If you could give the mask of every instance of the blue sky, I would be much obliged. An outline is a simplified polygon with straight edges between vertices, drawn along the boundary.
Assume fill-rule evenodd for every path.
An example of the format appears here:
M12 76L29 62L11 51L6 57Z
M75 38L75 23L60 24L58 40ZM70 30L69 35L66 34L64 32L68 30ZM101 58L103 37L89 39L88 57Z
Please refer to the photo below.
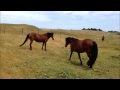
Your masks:
M120 11L0 11L0 23L4 23L21 24L28 24L36 26L40 28L58 29L71 29L80 30L84 28L91 28L102 29L104 31L112 31L110 30L116 31L120 31Z

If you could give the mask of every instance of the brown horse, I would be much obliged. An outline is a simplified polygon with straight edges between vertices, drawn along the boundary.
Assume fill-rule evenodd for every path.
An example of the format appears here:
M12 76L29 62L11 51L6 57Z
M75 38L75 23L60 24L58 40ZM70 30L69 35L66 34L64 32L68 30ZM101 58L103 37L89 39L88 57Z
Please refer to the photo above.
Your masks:
M43 42L42 47L42 51L43 49L44 44L45 46L45 52L46 50L46 44L48 40L50 37L54 40L54 36L53 38L54 33L50 32L43 34L38 34L33 32L28 34L27 35L25 41L24 40L23 44L20 45L20 47L25 44L25 43L29 38L30 40L30 50L32 50L32 44L34 40L37 42Z
M65 47L69 46L67 45L70 44L71 52L69 59L70 61L71 59L71 57L73 52L77 52L80 60L80 64L82 65L82 63L80 53L86 52L88 57L89 57L89 61L87 63L88 67L91 68L92 68L92 67L96 60L98 53L98 48L96 42L89 39L81 40L75 38L69 37L68 36L65 40L66 42Z
M102 37L102 41L104 41L104 34Z

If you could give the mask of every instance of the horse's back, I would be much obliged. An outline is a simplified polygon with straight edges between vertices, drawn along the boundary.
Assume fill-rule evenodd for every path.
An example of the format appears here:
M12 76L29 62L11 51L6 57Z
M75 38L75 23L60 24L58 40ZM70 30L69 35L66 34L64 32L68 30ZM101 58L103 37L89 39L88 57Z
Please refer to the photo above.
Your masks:
M30 32L32 33L29 33L29 37L31 40L35 40L37 42L42 42L43 40L43 36L44 35L40 34L34 32Z
M33 36L36 35L40 35L38 33L32 32L28 34Z
M82 45L85 50L85 51L89 51L90 52L92 48L93 44L94 41L90 39L87 39L83 40L83 41Z
M78 40L74 41L71 45L71 47L72 51L79 52L79 53L83 53L84 51L82 44L82 40Z
M78 44L79 50L81 53L88 51L91 51L91 49L93 45L93 41L90 39L85 39L83 40L78 40Z
M83 39L83 44L92 45L93 41L94 40L89 39L85 39L84 41Z

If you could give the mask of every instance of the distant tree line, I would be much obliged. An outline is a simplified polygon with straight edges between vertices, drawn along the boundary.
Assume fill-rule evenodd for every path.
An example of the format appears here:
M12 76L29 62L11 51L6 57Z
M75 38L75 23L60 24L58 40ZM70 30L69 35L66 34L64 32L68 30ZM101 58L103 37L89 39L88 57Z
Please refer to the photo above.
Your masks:
M114 31L110 30L112 31L107 31L113 33L117 33L117 35L120 35L120 32L118 31Z
M111 31L113 30L107 32L119 33L118 31Z
M88 29L84 28L81 30L88 30L99 31L103 31L101 29L91 28L86 28Z

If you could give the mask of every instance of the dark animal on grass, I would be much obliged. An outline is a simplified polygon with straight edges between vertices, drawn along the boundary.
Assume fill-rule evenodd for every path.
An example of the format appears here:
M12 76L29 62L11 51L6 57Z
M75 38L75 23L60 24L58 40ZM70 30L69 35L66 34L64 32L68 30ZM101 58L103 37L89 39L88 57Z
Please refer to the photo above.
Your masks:
M103 34L102 38L102 42L103 42L105 37L104 36Z
M53 38L54 33L50 32L44 34L40 34L32 32L32 33L27 34L25 41L20 45L20 47L25 44L25 43L29 38L30 40L30 50L32 50L32 45L33 41L40 42L44 43L42 45L42 51L43 49L44 44L45 45L45 49L44 49L46 52L46 44L48 40L50 37L54 40L54 36Z
M95 62L98 55L98 47L96 42L92 40L88 39L80 40L75 38L69 37L68 36L65 40L66 43L65 46L66 47L70 44L71 53L70 54L69 60L71 60L71 57L73 52L77 52L78 54L78 56L80 60L80 61L81 66L82 64L80 53L82 53L86 52L88 57L89 57L89 59L87 63L88 67L91 68L92 68L92 67Z

